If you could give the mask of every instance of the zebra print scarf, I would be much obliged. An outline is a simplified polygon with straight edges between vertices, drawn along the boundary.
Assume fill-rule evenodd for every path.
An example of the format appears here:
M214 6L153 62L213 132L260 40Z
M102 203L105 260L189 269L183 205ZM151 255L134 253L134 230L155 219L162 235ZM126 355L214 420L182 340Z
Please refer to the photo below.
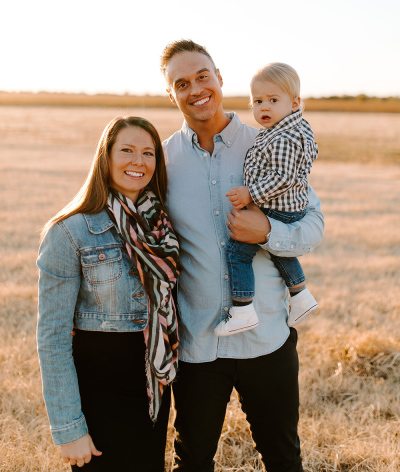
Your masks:
M156 421L161 402L164 387L174 380L176 374L178 354L177 349L179 344L176 313L171 291L175 284L179 271L179 247L177 238L173 231L167 215L153 192L149 191L141 192L135 206L132 201L115 190L110 188L108 203L108 210L112 213L120 231L130 258L135 262L143 285L148 298L148 324L144 331L144 336L146 347L146 366L147 392L149 399L149 413L152 420Z

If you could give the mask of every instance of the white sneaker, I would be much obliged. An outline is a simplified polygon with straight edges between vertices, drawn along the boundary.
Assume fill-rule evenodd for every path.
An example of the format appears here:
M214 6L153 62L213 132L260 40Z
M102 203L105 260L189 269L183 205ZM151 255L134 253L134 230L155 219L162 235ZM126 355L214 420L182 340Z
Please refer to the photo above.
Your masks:
M251 304L244 306L234 306L230 308L229 313L225 319L218 324L214 330L214 335L221 337L232 335L255 328L259 323L258 317L252 302Z
M290 328L298 324L306 318L309 314L317 309L318 305L316 301L308 289L305 289L299 293L295 296L290 298L290 310L287 324Z

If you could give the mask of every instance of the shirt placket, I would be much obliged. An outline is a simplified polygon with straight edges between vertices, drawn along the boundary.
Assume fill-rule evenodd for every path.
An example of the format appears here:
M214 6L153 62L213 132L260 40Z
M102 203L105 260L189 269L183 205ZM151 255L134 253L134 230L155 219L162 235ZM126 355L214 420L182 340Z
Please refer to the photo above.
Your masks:
M221 288L222 292L221 297L222 302L220 310L220 321L226 317L229 311L230 299L230 292L228 270L226 259L226 247L229 237L227 233L223 208L223 198L221 184L221 157L226 148L225 144L219 136L214 139L214 150L210 160L210 171L209 175L211 202L211 208L215 231L220 249L220 266ZM218 338L217 357L226 355L228 350L228 342L227 338Z

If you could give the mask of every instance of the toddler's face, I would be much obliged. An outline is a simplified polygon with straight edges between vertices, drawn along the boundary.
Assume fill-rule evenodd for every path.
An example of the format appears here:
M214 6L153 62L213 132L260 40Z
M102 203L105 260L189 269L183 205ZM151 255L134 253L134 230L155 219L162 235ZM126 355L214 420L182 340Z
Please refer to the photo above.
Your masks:
M300 96L293 99L277 85L271 82L258 79L254 79L251 84L251 93L253 112L254 117L259 124L266 128L270 128L281 120L299 109L300 105Z

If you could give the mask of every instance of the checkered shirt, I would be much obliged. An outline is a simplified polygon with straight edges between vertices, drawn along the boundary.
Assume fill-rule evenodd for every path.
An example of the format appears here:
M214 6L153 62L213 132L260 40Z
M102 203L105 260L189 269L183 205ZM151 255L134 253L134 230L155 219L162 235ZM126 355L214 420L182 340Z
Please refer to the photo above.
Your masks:
M308 204L308 178L313 162L318 157L318 147L314 140L314 134L309 124L302 116L302 111L300 110L286 117L269 129L262 129L256 137L254 144L247 152L244 165L244 181L255 204L260 207L273 209L288 212L296 212L304 210Z

